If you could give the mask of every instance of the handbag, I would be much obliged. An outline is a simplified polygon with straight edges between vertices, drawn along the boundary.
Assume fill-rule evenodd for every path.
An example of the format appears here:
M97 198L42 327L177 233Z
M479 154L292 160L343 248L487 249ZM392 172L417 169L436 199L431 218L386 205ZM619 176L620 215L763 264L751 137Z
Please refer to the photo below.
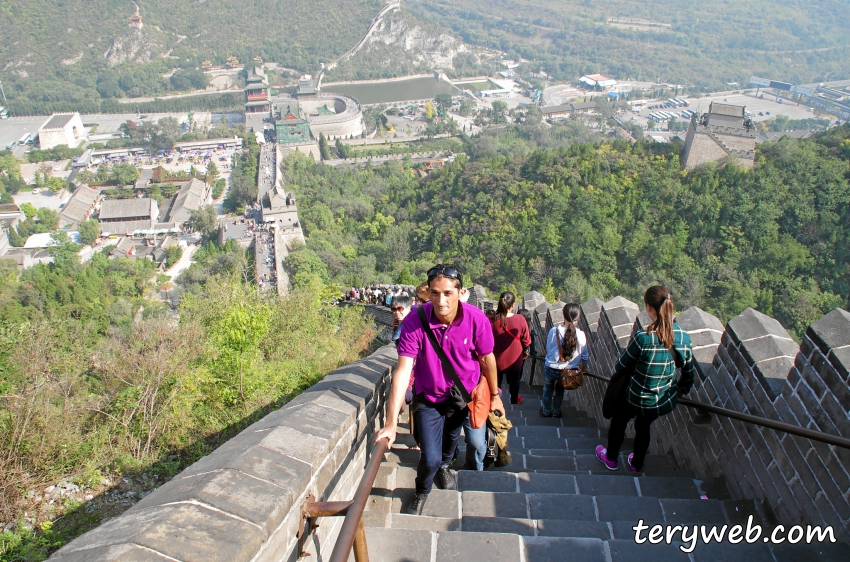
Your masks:
M502 467L510 465L512 461L511 456L507 449L507 441L504 449L499 446L497 438L498 430L493 424L492 418L488 415L486 431L486 435L485 456L483 460L483 464L486 469L493 464L497 467ZM504 417L501 412L496 411L492 414L498 418Z
M470 423L473 429L479 429L485 425L490 411L490 401L489 384L485 377L481 376L471 395L464 386L441 346L437 342L430 325L427 320L423 306L418 306L417 312L423 328L433 349L439 357L444 373L449 375L454 384L450 388L450 394L447 406L451 411L459 411L468 406L470 413Z
M611 378L606 389L602 404L602 414L605 419L611 419L618 410L623 410L627 405L627 393L632 374L629 370L624 372L616 374Z
M584 375L582 371L578 369L571 369L565 368L561 370L560 377L560 382L565 390L575 390L584 384ZM556 334L556 342L558 346L559 356L562 362L567 360L564 356L561 340Z

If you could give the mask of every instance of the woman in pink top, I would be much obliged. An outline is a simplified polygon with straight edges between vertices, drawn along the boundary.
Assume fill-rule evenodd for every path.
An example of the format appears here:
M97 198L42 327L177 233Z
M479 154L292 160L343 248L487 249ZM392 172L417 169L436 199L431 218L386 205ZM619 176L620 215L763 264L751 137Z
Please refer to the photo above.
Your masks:
M507 291L500 294L495 316L492 320L492 325L494 341L494 352L498 376L498 384L501 389L503 378L507 378L511 400L511 404L522 404L522 398L519 394L519 389L524 359L531 344L531 339L528 324L523 316L514 314L512 311L516 296L511 292Z

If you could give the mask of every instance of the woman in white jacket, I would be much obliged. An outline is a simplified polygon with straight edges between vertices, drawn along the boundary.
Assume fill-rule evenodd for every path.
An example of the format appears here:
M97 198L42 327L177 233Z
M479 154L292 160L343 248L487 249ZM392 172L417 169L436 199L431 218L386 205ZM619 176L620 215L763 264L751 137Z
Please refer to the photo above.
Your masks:
M580 306L570 302L563 307L564 325L554 327L548 332L543 378L543 397L540 412L541 417L547 418L551 417L560 418L562 414L560 409L564 394L564 389L560 382L560 376L563 369L579 369L585 372L588 362L588 352L586 334L576 326L581 314Z

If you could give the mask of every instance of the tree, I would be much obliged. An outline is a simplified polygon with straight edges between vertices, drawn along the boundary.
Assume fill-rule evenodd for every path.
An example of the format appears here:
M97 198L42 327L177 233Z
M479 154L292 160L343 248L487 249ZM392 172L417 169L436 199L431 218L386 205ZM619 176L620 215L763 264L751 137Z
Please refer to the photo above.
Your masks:
M27 219L29 219L35 216L37 212L35 206L28 202L26 202L20 205L20 209L25 215Z
M223 178L219 178L215 183L213 187L212 193L213 199L218 199L223 194L227 184L227 180Z
M39 232L47 232L55 230L58 228L59 216L58 212L47 208L39 208L36 216L40 225L44 229Z
M438 94L435 98L436 103L445 110L448 110L452 105L452 96L449 94Z
M46 186L51 192L55 193L59 192L67 186L66 182L60 178L56 177L49 177L46 182Z
M90 245L100 236L101 230L99 221L95 219L81 221L78 225L78 230L81 240L84 245Z
M179 261L183 254L182 247L175 245L166 248L166 260L165 265L167 269L172 267L177 261Z
M120 163L113 166L110 176L111 179L120 186L126 186L124 185L134 184L140 175L140 171L133 165L128 163Z
M343 143L340 138L336 138L335 148L338 158L350 158L353 152L350 146Z
M214 161L211 159L206 168L207 179L207 183L211 184L211 185L215 183L218 178L220 173Z
M209 236L215 232L218 227L218 219L214 208L211 204L192 211L188 223L193 231L202 233L205 236Z
M502 101L497 100L492 102L492 108L494 123L505 123L508 107L506 103Z
M430 121L433 120L436 115L436 110L431 102L425 102L425 108L424 115L426 119Z
M330 160L332 157L329 145L326 138L323 133L320 133L319 138L319 147L320 153L322 160Z
M459 112L462 116L472 116L473 111L476 107L476 102L471 99L464 97L461 101L460 105Z

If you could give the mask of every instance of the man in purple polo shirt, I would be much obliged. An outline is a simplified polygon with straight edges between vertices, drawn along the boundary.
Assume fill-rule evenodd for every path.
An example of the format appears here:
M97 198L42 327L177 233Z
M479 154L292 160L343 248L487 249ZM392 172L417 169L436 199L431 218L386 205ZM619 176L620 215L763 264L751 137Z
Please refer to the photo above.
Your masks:
M456 489L455 477L449 469L458 441L462 426L468 415L468 408L453 409L449 400L452 383L451 375L443 372L442 365L425 332L418 314L409 314L402 323L398 349L399 360L393 378L387 412L399 412L412 372L414 376L414 394L413 407L420 448L420 457L417 469L415 497L405 513L420 515L434 482L442 489ZM474 306L459 302L462 276L455 266L439 265L428 271L429 302L422 305L436 340L444 351L466 389L471 393L480 380L482 369L488 382L491 396L491 410L505 411L498 393L496 364L493 352L494 345L491 325L486 315ZM391 448L397 433L397 416L388 414L386 424L376 435L376 441L387 437Z

